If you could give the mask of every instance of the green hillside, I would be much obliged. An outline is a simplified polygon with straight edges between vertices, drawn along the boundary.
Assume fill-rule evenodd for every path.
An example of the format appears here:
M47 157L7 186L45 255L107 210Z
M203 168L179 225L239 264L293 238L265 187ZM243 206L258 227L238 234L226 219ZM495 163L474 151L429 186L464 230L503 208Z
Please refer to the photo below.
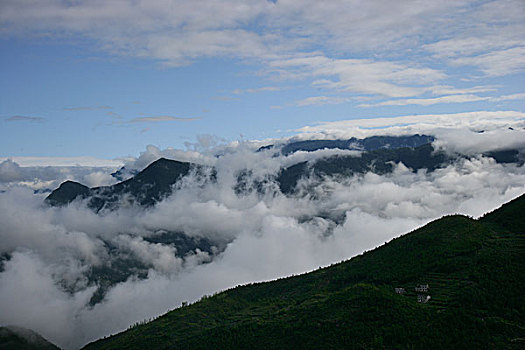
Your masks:
M525 300L523 296L525 284L525 197L523 196L479 220L457 215L444 217L371 251L344 262L300 276L290 277L271 282L238 287L201 300L197 303L174 310L149 323L135 326L123 333L89 344L86 349L360 349L525 349ZM429 284L428 293L416 293L415 286ZM417 302L418 294L431 297L427 303ZM405 288L405 294L397 294L394 288Z

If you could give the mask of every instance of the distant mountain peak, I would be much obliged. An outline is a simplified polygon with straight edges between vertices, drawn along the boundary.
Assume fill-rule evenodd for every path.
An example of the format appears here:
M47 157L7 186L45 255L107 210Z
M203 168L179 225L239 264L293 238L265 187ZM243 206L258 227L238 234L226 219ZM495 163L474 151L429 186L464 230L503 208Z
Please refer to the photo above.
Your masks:
M428 135L412 134L414 135L385 136L387 135L372 136L361 139L353 137L349 139L323 139L301 140L302 141L293 140L283 145L281 151L281 155L288 155L300 151L310 152L325 149L357 150L370 151L382 149L415 148L432 142L436 139L432 136ZM258 151L262 151L274 148L274 144L260 147Z
M54 190L46 199L48 203L54 206L60 206L69 204L77 198L86 196L90 193L90 188L75 181L67 180L60 185L58 189Z
M46 198L46 202L54 206L59 206L66 205L77 199L82 199L89 198L88 206L97 211L107 207L118 207L119 196L126 194L130 195L141 205L149 206L154 204L171 193L171 187L181 178L189 173L192 164L164 158L160 158L149 165L143 170L134 176L128 179L111 186L105 186L90 188L74 181L67 181L63 183Z

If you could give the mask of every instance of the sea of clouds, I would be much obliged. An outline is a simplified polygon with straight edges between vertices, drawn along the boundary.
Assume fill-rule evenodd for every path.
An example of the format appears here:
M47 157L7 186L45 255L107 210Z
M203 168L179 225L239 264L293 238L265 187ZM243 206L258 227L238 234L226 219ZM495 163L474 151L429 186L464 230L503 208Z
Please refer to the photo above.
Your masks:
M309 192L294 196L283 196L270 181L262 193L255 191L238 195L234 189L239 172L249 168L252 180L268 179L282 167L339 153L359 157L359 151L323 150L276 157L274 150L255 152L263 144L285 142L278 140L215 144L211 147L189 146L187 151L149 147L138 157L121 161L128 170L140 170L156 159L163 157L215 166L218 181L203 183L199 176L188 176L171 196L149 209L130 207L97 215L80 201L61 208L46 206L42 189L55 188L66 179L73 179L90 186L108 185L117 181L109 175L119 167L75 166L22 166L10 159L0 162L0 253L5 257L0 275L0 324L12 324L33 329L61 347L74 349L103 336L123 330L135 322L154 317L179 306L183 301L192 302L203 296L241 284L302 273L352 257L423 225L443 215L457 213L478 217L525 192L525 166L514 164L499 164L479 153L494 149L516 148L525 149L525 125L523 115L494 118L490 115L481 122L472 115L458 125L439 120L429 124L427 120L390 120L391 127L358 127L354 122L322 125L301 130L295 139L361 136L376 134L409 134L417 131L436 136L435 146L452 154L459 152L465 156L456 162L433 172L412 171L399 163L391 174L380 175L369 173L337 181L327 178L314 186L307 178L299 184ZM146 278L142 279L133 276L111 288L102 302L90 306L89 301L96 289L86 277L91 267L104 265L111 256L104 242L111 242L119 254L131 256L150 267ZM178 258L174 246L152 243L142 239L159 230L181 231L190 236L205 237L222 245L224 250L215 256L199 251Z

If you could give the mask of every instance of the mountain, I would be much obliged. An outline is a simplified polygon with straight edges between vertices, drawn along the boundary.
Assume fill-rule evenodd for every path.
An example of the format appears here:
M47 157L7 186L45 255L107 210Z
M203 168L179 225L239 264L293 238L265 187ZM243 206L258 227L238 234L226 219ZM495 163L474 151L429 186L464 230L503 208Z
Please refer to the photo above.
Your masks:
M324 149L360 150L360 155L338 155L316 158L309 161L302 161L282 169L276 174L269 174L263 179L252 179L252 169L244 169L238 172L234 189L237 195L241 195L253 192L263 193L269 188L276 188L268 185L273 182L284 195L298 195L297 185L302 178L320 179L326 176L342 178L369 172L384 174L392 172L398 163L402 163L415 172L424 168L430 172L447 165L465 156L457 155L450 155L433 147L432 142L436 139L432 136L415 134L408 136L374 136L362 139L351 138L347 140L312 140L291 142L282 146L281 152L284 156L299 151L314 151ZM73 181L65 181L45 199L47 203L54 206L64 206L76 200L86 200L88 207L96 211L111 210L130 205L151 206L172 194L174 185L192 171L201 175L208 173L207 180L216 181L216 169L197 164L160 158L132 177L115 185L90 188ZM485 156L494 158L497 163L515 163L521 166L525 159L524 153L514 149L486 152ZM131 175L124 167L112 174L116 178L123 178L124 173ZM259 149L259 151L275 147L270 145Z
M151 164L133 177L125 181L109 186L91 188L70 180L63 183L44 200L51 206L62 206L67 205L76 200L85 200L88 207L97 212L116 209L120 207L134 204L145 207L152 206L172 193L173 186L191 171L202 172L204 167L194 164L161 158ZM112 286L125 281L130 277L145 278L151 266L144 263L130 254L122 254L115 242L99 237L108 253L106 264L91 266L86 276L89 284L97 286L97 290L89 302L93 305L103 300L106 293ZM189 236L184 233L164 230L157 230L140 239L152 243L157 243L174 246L176 250L175 256L180 258L198 251L208 253L211 257L221 252L224 248L224 242L213 242L205 237Z
M238 287L210 296L203 297L199 302L176 309L151 322L135 325L125 332L88 344L84 349L166 349L170 348L185 349L235 348L252 349L426 349L523 349L525 345L525 300L522 295L525 284L525 197L523 195L478 220L458 215L446 216L373 250L346 261L302 275Z
M123 181L128 179L134 176L139 173L139 171L134 169L130 170L129 170L124 166L118 170L112 173L110 175L119 181Z
M54 190L46 199L47 203L54 206L59 206L68 204L78 198L83 198L87 197L90 193L90 188L81 184L77 182L71 181L66 181L60 185L58 189Z
M234 173L233 189L236 195L240 197L255 192L262 197L268 193L281 193L287 196L308 196L315 192L314 187L322 183L325 177L329 177L336 181L343 181L350 177L371 172L378 174L387 174L393 171L397 163L402 163L414 172L422 170L429 172L447 166L461 157L433 149L432 143L434 137L423 135L414 135L401 137L377 136L363 139L335 140L316 140L292 142L282 147L285 153L300 150L313 150L338 146L362 150L356 155L338 155L323 157L315 157L308 161L303 161L256 178L252 169L243 169ZM207 184L216 183L216 169L211 167L161 158L130 178L114 185L90 188L79 183L71 181L64 182L46 198L47 204L55 206L64 206L75 201L82 201L95 212L103 214L116 209L129 206L139 206L139 210L153 206L158 202L176 192L177 186L186 175L193 174L202 177L203 181L196 182ZM151 265L146 264L129 252L123 252L120 244L111 238L99 237L108 254L104 264L90 267L86 274L88 284L99 286L89 303L93 305L102 300L109 289L118 283L126 281L130 277L145 278ZM211 260L223 251L229 242L222 240L212 232L205 232L199 237L187 232L164 230L162 226L146 232L134 233L121 232L132 238L175 248L175 255L179 258L205 251ZM491 152L495 160L506 163L518 162L523 153L511 150ZM342 224L345 219L344 212L334 210L315 214L336 224ZM0 256L0 267L4 259ZM300 179L310 179L303 183Z
M298 163L281 170L277 178L277 181L282 192L288 194L295 192L298 181L302 178L314 176L318 177L327 176L347 177L357 174L363 174L367 172L373 172L379 174L385 174L393 171L395 164L401 163L410 168L415 172L421 169L426 169L431 172L437 168L446 166L451 162L452 158L448 156L443 152L435 151L432 144L428 143L414 148L407 147L393 148L382 148L364 152L359 156L344 156L338 155L319 159L315 161Z
M45 339L34 331L16 326L7 326L3 327L0 327L0 350L58 350L59 348Z
M307 151L309 152L324 149L332 149L374 151L380 149L414 148L434 141L434 137L425 135L415 134L417 135L403 136L375 136L359 139L353 137L347 140L310 140L290 142L282 147L281 152L284 155L288 155L300 151Z
M107 186L90 188L72 181L67 181L62 184L45 199L47 203L54 206L59 206L66 205L78 199L88 199L88 206L96 211L104 209L111 209L123 205L135 203L144 206L150 206L165 197L171 194L172 187L179 180L190 172L190 169L193 165L189 163L160 158L131 178L111 186Z
M146 278L151 267L130 254L123 253L112 241L105 241L101 239L103 242L108 252L108 260L103 264L91 266L86 276L90 285L96 285L97 289L91 298L89 304L94 305L102 301L109 289L117 284L125 281L131 276L141 279ZM181 258L198 251L208 253L211 258L225 249L225 244L221 242L212 242L209 238L202 237L188 236L182 232L178 232L159 230L152 235L147 237L141 237L145 241L151 243L163 244L167 246L172 246L176 247L175 257Z
M525 155L516 149L506 149L508 150L503 150L491 151L484 154L485 156L493 158L496 162L501 163L515 163L523 166L525 159Z

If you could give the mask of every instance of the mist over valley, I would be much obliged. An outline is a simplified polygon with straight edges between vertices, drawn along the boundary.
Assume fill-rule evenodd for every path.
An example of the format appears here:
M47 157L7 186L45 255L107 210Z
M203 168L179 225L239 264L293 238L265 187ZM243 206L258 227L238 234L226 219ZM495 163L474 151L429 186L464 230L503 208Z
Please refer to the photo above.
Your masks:
M525 192L524 148L522 122L517 121L504 128L497 126L483 132L464 129L463 135L479 138L478 151L458 152L471 138L449 140L435 135L407 134L395 129L381 135L350 139L275 139L269 146L260 141L220 145L203 152L166 150L150 147L136 159L109 173L109 185L89 187L79 182L91 175L82 174L65 181L51 192L39 191L27 185L25 172L41 175L45 169L18 167L19 179L12 175L13 160L2 162L4 188L0 195L2 250L0 285L3 323L14 324L35 330L61 347L75 348L103 336L125 329L136 322L151 318L209 294L242 284L269 280L313 270L355 256L444 215L458 213L476 217ZM490 144L495 135L507 135L508 144L494 146ZM104 169L83 169L99 174ZM451 129L446 134L453 134L459 130Z

